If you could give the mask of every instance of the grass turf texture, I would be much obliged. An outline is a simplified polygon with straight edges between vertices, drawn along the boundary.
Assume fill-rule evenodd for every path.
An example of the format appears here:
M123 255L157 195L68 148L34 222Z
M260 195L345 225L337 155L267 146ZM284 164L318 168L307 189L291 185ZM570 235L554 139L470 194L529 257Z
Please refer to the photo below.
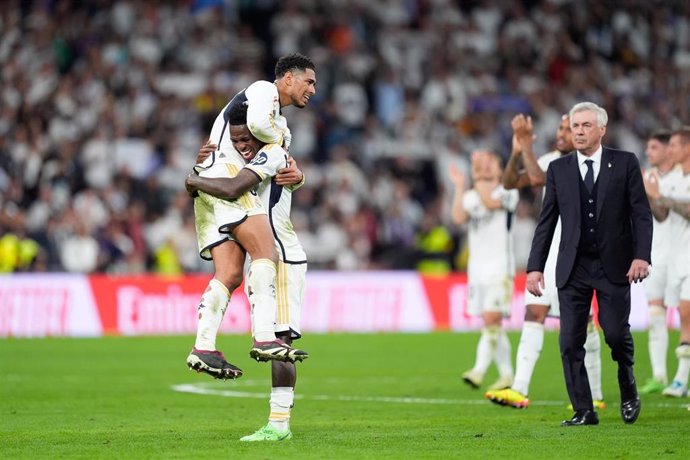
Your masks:
M459 375L473 364L478 334L437 333L433 334L311 335L297 342L312 354L310 359L298 365L299 376L296 405L292 415L293 440L278 444L241 444L238 439L265 424L268 411L269 365L252 362L248 356L249 336L222 336L217 343L228 358L246 372L239 381L216 381L204 374L189 373L184 362L194 340L190 337L0 340L0 458L209 458L226 457L257 458L558 458L690 458L690 412L685 409L690 399L668 399L659 395L643 396L641 418L632 426L623 425L619 413L616 374L607 346L603 352L604 395L609 407L600 413L600 426L560 428L560 420L570 417L557 348L557 334L548 332L531 386L532 407L522 410L496 406L483 398L484 389L473 391L461 382ZM641 383L650 375L646 334L636 334L636 376ZM178 384L196 384L194 388L236 391L250 397L230 397L174 392L171 387ZM669 372L675 373L676 361L669 351ZM496 376L493 369L484 381L485 388ZM520 334L511 333L514 354ZM670 343L677 344L678 332L671 332ZM400 402L405 397L423 399L417 402Z

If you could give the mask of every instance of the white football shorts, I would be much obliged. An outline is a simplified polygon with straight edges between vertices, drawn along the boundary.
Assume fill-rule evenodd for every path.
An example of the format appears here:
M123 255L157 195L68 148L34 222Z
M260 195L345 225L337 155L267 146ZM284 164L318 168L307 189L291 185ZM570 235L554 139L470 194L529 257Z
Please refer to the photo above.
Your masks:
M671 271L668 275L668 288L665 294L664 303L670 307L677 307L681 299L686 301L690 300L690 274L684 273L678 273Z
M499 312L505 317L510 316L512 304L513 286L513 278L506 277L503 281L482 283L475 283L469 282L468 287L469 291L467 309L468 314L472 316L479 316L484 313L493 312Z
M536 305L549 306L548 316L553 317L560 318L560 311L558 295L558 291L555 282L555 277L549 278L545 277L545 287L542 291L542 296L540 297L535 296L526 289L524 295L524 301L525 305Z
M249 216L261 214L267 214L259 198L250 192L244 194L235 200L225 200L214 197L202 192L194 200L195 221L198 244L201 257L206 260L212 260L210 249L228 239L233 239L230 233L234 227L242 222ZM201 177L224 178L231 178L236 176L240 168L230 163L217 163L200 173Z
M650 270L649 276L644 280L643 284L646 294L648 300L660 299L664 299L667 297L672 297L669 287L669 283L668 268L667 264L655 264Z

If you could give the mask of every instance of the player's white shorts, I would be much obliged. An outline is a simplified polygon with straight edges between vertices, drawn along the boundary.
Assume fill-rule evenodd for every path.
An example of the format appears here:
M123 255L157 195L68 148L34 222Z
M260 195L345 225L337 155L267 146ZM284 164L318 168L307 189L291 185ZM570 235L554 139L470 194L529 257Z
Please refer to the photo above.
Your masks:
M664 301L665 304L670 307L678 307L680 300L690 300L690 274L686 273L677 273L673 271L669 271L668 276L668 287Z
M553 317L560 318L560 305L558 297L558 291L555 282L555 278L549 280L545 276L545 287L542 291L542 296L540 297L535 296L526 289L524 295L524 301L525 305L537 305L550 306L548 313L548 316Z
M297 339L301 337L301 313L305 290L305 283L307 267L307 263L295 264L287 264L280 260L277 265L276 288L276 297L277 305L276 312L275 331L276 333L289 331L292 338ZM245 294L248 288L247 282L245 284Z
M643 284L646 294L648 300L663 299L670 296L669 288L668 267L665 263L663 264L656 264L652 267L651 267L649 276L644 280Z
M468 287L469 292L468 299L468 306L467 311L470 316L479 316L484 313L493 312L499 312L505 317L509 316L511 312L513 289L513 278L506 278L502 281L487 283L475 283L469 282Z
M200 191L199 196L194 199L195 223L200 256L206 260L212 260L210 249L228 239L233 239L229 233L236 225L242 222L249 216L261 214L266 214L259 198L251 193L247 192L235 200L225 200L214 197ZM236 176L240 168L236 165L228 163L214 165L199 174L203 177L210 177L214 178L221 177L230 178Z

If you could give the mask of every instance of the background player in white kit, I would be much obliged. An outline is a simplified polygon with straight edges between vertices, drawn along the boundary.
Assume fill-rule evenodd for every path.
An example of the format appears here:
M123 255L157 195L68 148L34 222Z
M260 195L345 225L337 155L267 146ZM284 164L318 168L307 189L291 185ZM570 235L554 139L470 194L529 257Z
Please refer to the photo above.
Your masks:
M643 394L662 392L668 384L667 367L668 336L666 299L668 288L668 263L673 242L667 215L659 206L655 206L655 199L650 198L650 205L654 218L653 222L652 261L654 266L644 284L649 306L649 337L648 342L650 359L652 368L652 375L638 391ZM644 172L644 179L646 183L658 181L660 195L668 195L671 175L675 163L673 158L668 151L668 145L671 135L670 131L660 131L651 135L647 142L646 155L652 168Z
M221 231L228 222L218 222L214 213L216 206L221 213L228 208L242 204L249 209L247 216L230 216L230 222L235 219L241 220L252 214L266 216L266 211L255 196L246 193L241 199L230 202L202 194L203 200L195 199L195 210L205 202L211 202L206 210L199 209L197 231L203 258L213 257L215 274L203 296L199 309L199 320L195 345L186 362L190 368L205 372L217 378L234 378L241 375L241 371L226 361L223 355L215 347L217 333L232 292L242 282L242 271L245 254L242 246L227 238L227 232ZM280 113L281 107L289 105L304 107L315 93L316 76L314 63L307 57L297 54L290 54L279 59L275 67L276 82L257 81L233 98L234 103L247 103L244 122L258 139L265 143L289 146L290 135L285 118ZM253 309L253 323L259 320L260 325L258 329L253 325L253 333L258 334L251 352L252 356L261 359L288 359L306 355L301 350L296 355L287 344L276 338L273 326L276 312L275 287L277 254L274 248L274 242L268 219L264 223L271 240L266 242L272 251L266 262L260 264L257 257L252 257L254 266L259 270L251 270L247 282L251 285L252 278L258 274L265 282L269 292L265 294L252 289L252 300L257 299L266 305L259 310ZM218 149L201 165L196 165L195 170L208 177L233 177L245 165L244 159L235 151L230 140L228 115L233 103L232 101L218 114L211 132L210 141L218 145Z
M558 296L555 281L556 256L560 239L560 221L559 219L553 238L545 268L546 285L542 297L537 297L525 290L526 313L516 358L516 371L514 383L510 388L488 391L485 396L493 402L502 405L525 409L529 405L528 392L533 372L543 346L544 334L544 323L547 316L560 317ZM512 119L512 126L514 134L512 152L503 175L503 186L507 189L518 189L530 186L544 186L546 179L545 172L552 161L573 150L570 125L568 115L563 115L556 135L556 150L541 156L537 161L532 150L533 138L533 130L531 118L519 114ZM601 409L605 408L601 386L600 336L590 318L585 346L586 353L585 362L592 392L595 407Z
M677 305L680 319L680 344L675 350L678 361L678 368L673 380L662 392L665 396L680 397L686 396L688 391L688 377L690 373L690 127L684 127L673 132L668 145L669 154L677 164L669 175L668 191L664 193L660 190L658 173L645 178L645 186L655 216L659 215L662 221L666 217L669 221L669 231L674 244L669 258L668 269L669 298L666 305Z
M468 274L468 314L482 317L484 324L477 348L474 366L462 375L463 380L473 388L479 388L486 372L492 361L496 361L499 377L489 388L506 388L512 384L513 372L510 343L502 324L503 317L510 315L515 266L511 228L512 216L519 199L517 191L507 191L500 185L501 169L500 160L495 153L481 151L472 153L472 172L473 188L466 191L465 176L452 166L450 171L455 187L452 209L453 222L457 224L467 223L469 247Z

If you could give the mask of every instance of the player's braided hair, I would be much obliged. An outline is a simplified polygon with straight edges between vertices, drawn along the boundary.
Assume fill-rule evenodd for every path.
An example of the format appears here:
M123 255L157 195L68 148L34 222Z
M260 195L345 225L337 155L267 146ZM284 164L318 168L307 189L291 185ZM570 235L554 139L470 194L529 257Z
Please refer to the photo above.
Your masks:
M282 78L286 72L295 70L304 71L307 69L315 70L315 64L310 58L298 53L293 53L281 57L277 62L275 68L275 78Z
M247 124L247 115L248 105L247 101L233 103L230 107L228 113L228 121L231 126L239 126Z

